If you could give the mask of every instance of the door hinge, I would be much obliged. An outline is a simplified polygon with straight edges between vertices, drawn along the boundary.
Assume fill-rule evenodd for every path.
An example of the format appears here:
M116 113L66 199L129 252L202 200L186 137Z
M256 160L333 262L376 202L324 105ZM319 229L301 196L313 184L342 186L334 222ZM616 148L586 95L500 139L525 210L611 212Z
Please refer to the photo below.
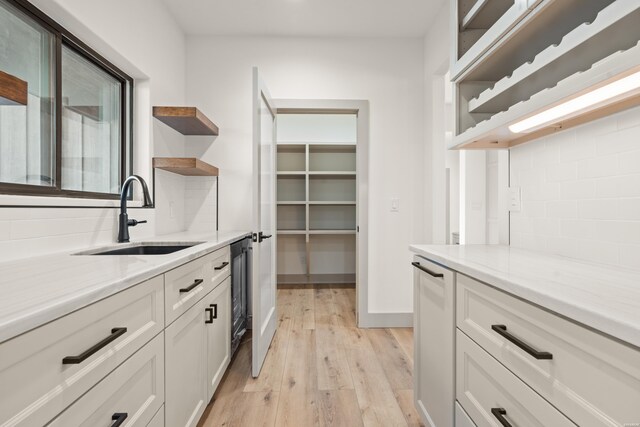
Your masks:
M258 242L258 234L256 233L252 233L252 241L255 242L253 243Z

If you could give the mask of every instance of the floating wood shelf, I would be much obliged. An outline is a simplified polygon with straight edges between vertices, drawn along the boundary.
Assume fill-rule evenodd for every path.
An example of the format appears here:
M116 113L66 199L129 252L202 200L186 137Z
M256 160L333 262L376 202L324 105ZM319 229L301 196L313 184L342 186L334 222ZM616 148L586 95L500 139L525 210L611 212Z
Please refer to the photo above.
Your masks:
M159 107L153 107L153 116L157 119L184 135L193 136L215 136L219 135L219 128L207 117L195 107L177 107L173 106L165 107Z
M4 72L0 71L0 105L21 105L26 106L28 102L28 83L25 81Z
M186 176L219 176L219 170L218 168L196 158L153 158L153 167L181 175Z

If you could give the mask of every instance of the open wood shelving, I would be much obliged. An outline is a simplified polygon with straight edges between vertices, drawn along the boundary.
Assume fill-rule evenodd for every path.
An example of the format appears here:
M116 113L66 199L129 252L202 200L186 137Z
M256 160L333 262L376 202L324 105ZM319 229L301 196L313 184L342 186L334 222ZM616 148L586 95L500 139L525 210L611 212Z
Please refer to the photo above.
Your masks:
M219 128L205 115L195 107L158 106L153 107L153 116L157 119L184 135L191 136L219 136Z
M154 168L163 170L185 176L219 176L219 169L216 167L196 158L166 158L153 158L153 165Z

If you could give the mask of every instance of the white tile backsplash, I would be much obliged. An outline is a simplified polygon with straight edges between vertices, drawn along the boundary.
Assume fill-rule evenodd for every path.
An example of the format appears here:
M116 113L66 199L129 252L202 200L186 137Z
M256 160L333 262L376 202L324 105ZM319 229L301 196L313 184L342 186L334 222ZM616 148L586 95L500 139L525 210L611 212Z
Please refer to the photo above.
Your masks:
M511 245L590 261L640 270L640 108L636 108L511 149L511 186L522 187L522 211L511 213Z

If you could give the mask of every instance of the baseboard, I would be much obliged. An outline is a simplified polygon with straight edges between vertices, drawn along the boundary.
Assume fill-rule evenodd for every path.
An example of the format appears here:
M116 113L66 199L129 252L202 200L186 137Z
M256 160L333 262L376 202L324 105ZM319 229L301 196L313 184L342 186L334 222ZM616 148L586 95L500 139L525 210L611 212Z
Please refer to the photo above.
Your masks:
M358 326L361 328L386 328L409 327L413 327L413 313L359 313L359 322Z

